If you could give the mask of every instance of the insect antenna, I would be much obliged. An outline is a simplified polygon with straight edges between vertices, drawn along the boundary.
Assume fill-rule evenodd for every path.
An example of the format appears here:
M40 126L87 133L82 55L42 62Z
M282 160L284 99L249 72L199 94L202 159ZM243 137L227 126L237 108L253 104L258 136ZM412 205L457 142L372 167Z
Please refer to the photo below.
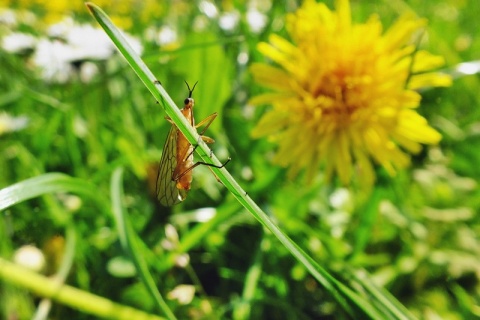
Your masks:
M187 84L186 80L184 80L186 84L189 91L189 98L191 98L193 91L195 88L198 82L199 81L195 82L195 83L193 87L193 88L190 89L190 87L188 83Z

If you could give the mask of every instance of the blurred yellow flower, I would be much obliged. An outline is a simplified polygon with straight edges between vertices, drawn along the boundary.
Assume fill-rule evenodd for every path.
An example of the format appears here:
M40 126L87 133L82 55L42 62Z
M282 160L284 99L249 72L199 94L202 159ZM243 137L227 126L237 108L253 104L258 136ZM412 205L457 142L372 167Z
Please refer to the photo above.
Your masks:
M296 12L287 16L286 27L292 43L276 35L271 35L268 43L259 43L258 50L279 66L260 63L252 65L251 72L258 83L275 91L251 98L251 104L271 104L274 108L266 112L252 132L253 137L267 136L279 146L274 161L278 164L289 168L291 178L306 167L306 176L312 178L320 165L324 165L327 176L338 175L343 184L349 184L354 173L362 184L371 185L375 179L372 161L380 164L389 174L394 175L396 170L408 166L410 162L409 154L421 151L421 144L437 144L442 137L416 110L422 97L414 90L429 86L449 86L451 82L450 76L430 71L444 64L443 59L422 50L416 50L416 45L411 43L416 33L424 27L427 21L407 15L400 18L389 30L382 34L382 26L377 16L372 16L365 24L352 24L349 0L340 0L336 2L337 11L332 11L323 4L307 0Z

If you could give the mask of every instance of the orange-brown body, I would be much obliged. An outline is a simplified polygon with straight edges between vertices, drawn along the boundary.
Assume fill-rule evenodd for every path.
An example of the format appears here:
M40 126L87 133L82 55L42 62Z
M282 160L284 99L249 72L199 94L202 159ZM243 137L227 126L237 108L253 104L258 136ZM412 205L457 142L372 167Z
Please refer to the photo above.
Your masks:
M189 191L191 186L193 170L186 171L193 166L193 147L181 132L181 131L177 129L177 150L176 154L177 158L177 164L173 176L173 180L180 175L183 174L178 180L176 185L179 190ZM192 98L187 98L185 101L185 106L181 111L189 123L194 127L195 123L193 115L193 111L194 101Z

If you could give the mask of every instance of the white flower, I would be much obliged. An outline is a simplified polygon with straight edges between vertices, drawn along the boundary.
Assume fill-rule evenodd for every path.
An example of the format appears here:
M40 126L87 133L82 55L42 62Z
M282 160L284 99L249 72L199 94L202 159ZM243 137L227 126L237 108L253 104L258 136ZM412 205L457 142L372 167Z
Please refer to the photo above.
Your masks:
M86 62L81 65L80 72L80 80L84 83L89 83L99 72L99 70L96 64L92 62Z
M34 271L38 272L42 270L45 266L46 262L43 252L38 248L31 245L24 245L15 251L13 259L15 263Z
M207 17L212 18L216 18L218 15L218 10L214 3L213 3L209 1L201 1L199 5L199 7L200 11L204 13Z
M220 28L226 31L231 31L235 29L238 25L240 21L240 15L238 11L229 11L231 12L226 12L222 14L219 20L219 24Z
M12 27L12 26L16 25L17 21L16 13L14 10L2 8L0 12L0 24L1 24Z
M24 25L33 26L37 21L37 17L32 11L18 9L14 10L5 8L0 8L0 25L12 29L19 25Z
M353 208L354 203L353 202L352 196L349 190L345 188L341 188L337 189L331 194L329 198L331 206L336 209L345 211L350 212Z
M156 42L161 46L170 44L175 42L178 40L178 36L176 30L169 26L164 26L159 30L158 35Z
M40 69L42 78L50 82L66 83L69 80L73 73L73 67L70 63L69 59L72 55L72 48L66 44L58 40L41 39L38 43L36 50L32 58L32 62Z
M4 133L22 130L24 128L28 125L29 119L28 117L24 116L12 116L5 112L1 112L3 113L0 113L0 135L3 135Z
M178 304L186 305L190 303L193 299L195 294L195 287L192 285L177 285L179 286L175 287L172 291L168 293L167 297L171 300L176 300L180 303Z
M248 24L250 28L253 33L257 33L261 32L264 28L267 22L267 18L265 14L262 13L255 9L251 9L247 12L246 16Z
M37 40L34 36L24 33L19 32L15 32L5 36L2 40L2 48L6 51L12 53L21 53L34 48Z
M77 61L92 60L106 60L113 54L115 49L111 41L105 33L105 32L90 25L79 25L70 29L65 36L66 43L70 46L70 56L66 58L73 62Z
M66 18L65 20L50 27L48 34L55 40L45 39L41 39L38 43L35 53L32 60L34 64L40 68L42 77L47 81L63 83L69 80L72 76L74 72L73 64L90 60L97 61L107 60L113 55L116 50L112 42L107 36L104 31L87 24L81 25L75 25L74 21ZM125 33L124 36L136 52L142 54L143 48L139 40ZM91 66L86 71L81 70L80 75L83 81L89 81L95 72Z
M70 30L75 26L75 22L72 17L67 17L62 20L50 26L49 27L47 31L48 36L54 38L58 38L65 39Z

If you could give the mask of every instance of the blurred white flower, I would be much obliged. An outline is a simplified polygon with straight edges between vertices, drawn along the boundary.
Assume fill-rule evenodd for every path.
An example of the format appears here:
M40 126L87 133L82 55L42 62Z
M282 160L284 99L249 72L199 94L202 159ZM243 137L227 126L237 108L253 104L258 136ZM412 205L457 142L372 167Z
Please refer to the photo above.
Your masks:
M0 11L0 24L12 27L12 26L16 25L17 21L16 13L14 10L3 8L1 8Z
M165 229L165 234L166 236L161 242L162 247L166 250L172 251L177 247L179 240L179 236L177 231L175 227L171 224L166 224Z
M262 13L255 9L249 9L247 13L246 18L252 32L257 33L261 32L265 26L267 22L267 18L265 14Z
M94 77L96 75L99 73L98 67L95 63L91 62L86 62L81 65L80 72L80 80L84 83L89 83Z
M34 36L29 34L19 32L15 32L5 36L2 40L2 48L6 51L12 53L22 53L35 47L37 40Z
M171 27L167 25L165 25L159 30L158 35L156 41L161 46L176 42L178 40L178 36L176 31Z
M70 212L74 212L80 209L82 205L82 201L81 198L75 195L68 194L62 193L58 193L60 194L57 194L58 199L62 202L66 209Z
M95 28L90 25L79 25L70 29L65 36L65 41L71 48L71 56L67 58L71 61L100 60L107 60L114 52L114 47L111 41L103 30Z
M199 7L200 11L204 13L207 17L212 18L216 18L218 15L218 10L214 3L205 0L200 2Z
M52 25L47 29L47 33L49 37L65 39L70 30L75 27L75 22L72 17L67 17L62 20Z
M345 188L339 188L332 193L329 198L331 206L336 209L339 210L343 210L349 212L353 209L354 204L353 201L352 196L349 190Z
M189 265L190 259L190 258L188 254L186 253L182 254L180 254L175 257L175 266L180 268L184 268Z
M0 25L4 26L8 28L12 28L20 24L32 26L38 21L37 16L32 12L28 10L24 10L18 9L14 10L3 7L4 8L0 8Z
M165 234L167 239L172 242L176 244L178 244L179 240L179 236L177 231L175 227L171 224L166 224L165 227Z
M36 247L31 245L24 245L15 251L13 259L15 263L34 271L38 272L43 270L45 266L46 262L44 255L42 251Z
M37 48L33 57L33 63L40 68L42 76L47 81L63 83L69 80L74 74L74 69L73 64L77 65L91 60L96 61L107 60L114 54L116 50L112 42L107 36L104 31L87 24L81 25L76 25L72 19L66 19L61 22L50 27L48 34L55 40L43 39L38 42ZM143 53L143 47L138 39L127 34L123 34L127 41L138 54ZM84 70L80 69L80 75L83 82L89 81L95 72L91 66Z
M338 238L342 237L346 230L347 225L350 221L350 214L354 208L354 203L353 198L351 193L348 189L344 188L339 188L332 193L329 198L330 205L335 209L325 218L326 223L330 226L331 234L333 237Z
M234 30L237 26L240 20L240 15L238 11L229 11L231 12L226 12L222 14L220 18L219 23L220 28L226 31L230 31Z
M41 39L38 43L34 54L32 58L32 61L40 70L42 78L47 81L52 82L64 83L68 81L73 74L73 67L70 63L69 57L71 57L72 48L66 44L58 40Z
M28 126L29 118L25 116L12 116L9 114L5 112L1 112L0 115L0 135L2 135L8 132L12 132L21 130Z
M178 304L186 305L190 303L193 299L195 294L195 287L192 285L178 285L178 286L168 293L167 297L171 300L176 300L180 303Z

